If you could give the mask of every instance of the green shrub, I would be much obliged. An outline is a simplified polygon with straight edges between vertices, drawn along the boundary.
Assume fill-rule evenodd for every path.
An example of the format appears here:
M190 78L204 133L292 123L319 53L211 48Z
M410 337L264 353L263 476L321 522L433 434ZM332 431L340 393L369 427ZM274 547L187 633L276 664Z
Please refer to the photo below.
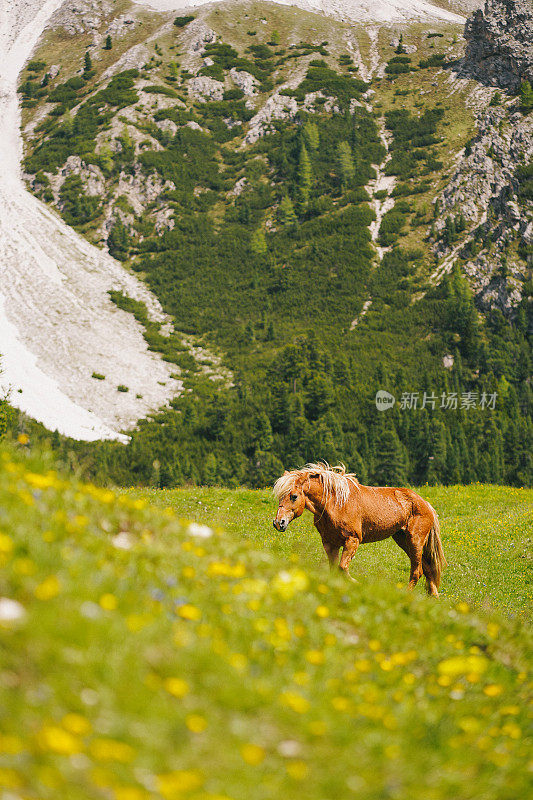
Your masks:
M196 18L192 15L188 15L186 16L180 16L176 17L173 24L177 27L180 28L184 27Z
M445 54L433 54L427 59L420 60L419 65L421 69L436 67L440 67L444 65Z
M142 91L151 94L159 94L174 98L179 97L178 93L172 88L167 86L161 85L148 85L144 87L143 86Z
M26 69L31 72L42 72L46 66L46 62L39 60L33 60L28 63Z
M225 91L223 97L224 101L228 101L239 100L244 97L244 92L239 88L233 88Z
M60 190L61 214L67 223L74 226L80 226L95 219L100 214L101 208L101 203L100 198L86 195L84 185L82 179L79 175L70 175L65 180Z

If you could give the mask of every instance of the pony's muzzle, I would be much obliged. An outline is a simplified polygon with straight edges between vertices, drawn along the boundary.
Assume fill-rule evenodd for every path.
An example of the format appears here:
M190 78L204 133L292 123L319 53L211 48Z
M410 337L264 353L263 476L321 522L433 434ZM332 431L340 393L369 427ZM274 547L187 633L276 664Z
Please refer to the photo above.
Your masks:
M283 532L287 529L288 523L288 521L284 519L278 520L276 517L273 521L273 525L275 529L281 532Z

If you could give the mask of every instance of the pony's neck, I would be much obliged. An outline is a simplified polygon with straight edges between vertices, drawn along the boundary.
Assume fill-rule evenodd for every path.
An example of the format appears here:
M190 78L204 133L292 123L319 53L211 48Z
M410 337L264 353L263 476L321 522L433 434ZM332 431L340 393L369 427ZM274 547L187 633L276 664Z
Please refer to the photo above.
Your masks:
M324 488L320 480L316 478L311 478L306 482L305 487L306 507L313 515L321 515L324 513L326 504L324 501Z

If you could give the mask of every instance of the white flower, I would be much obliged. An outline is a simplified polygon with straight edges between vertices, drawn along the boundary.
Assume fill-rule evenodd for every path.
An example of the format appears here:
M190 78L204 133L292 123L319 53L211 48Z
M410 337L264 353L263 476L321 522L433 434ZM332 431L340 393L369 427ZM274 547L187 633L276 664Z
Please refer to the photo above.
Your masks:
M26 611L22 605L19 602L9 598L2 597L0 600L0 622L7 623L15 623L22 620L26 615Z
M132 538L128 532L122 531L113 537L112 542L113 546L119 549L128 550L133 547L133 542Z
M102 615L102 610L100 606L95 603L90 601L85 601L80 607L80 611L81 615L88 619L96 619Z
M192 522L189 525L187 530L189 534L198 538L209 539L213 534L213 530L208 526Z
M301 746L299 742L295 740L284 740L279 743L277 749L279 754L284 757L289 758L294 758L300 755L302 750Z

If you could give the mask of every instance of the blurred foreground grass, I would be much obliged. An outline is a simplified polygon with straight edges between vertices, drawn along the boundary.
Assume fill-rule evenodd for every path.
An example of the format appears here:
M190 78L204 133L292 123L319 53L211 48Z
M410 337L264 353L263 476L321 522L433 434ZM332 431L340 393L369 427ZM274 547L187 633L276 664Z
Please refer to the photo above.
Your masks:
M466 597L489 597L509 610L508 593L517 606L526 575L518 551L527 540L525 512L532 493L496 488L432 489L425 492L444 518L445 546L452 565L444 576L449 595L436 602L396 586L397 577L405 581L406 563L384 544L365 548L353 567L358 583L350 584L320 564L318 544L303 519L283 540L271 533L272 501L267 493L188 490L164 493L113 493L58 475L48 458L5 450L0 456L0 785L4 799L239 800L304 796L309 799L368 798L516 800L529 794L533 751L528 737L530 633L519 616L471 605L458 597L464 584ZM497 550L512 539L515 550ZM511 504L510 516L497 516Z

